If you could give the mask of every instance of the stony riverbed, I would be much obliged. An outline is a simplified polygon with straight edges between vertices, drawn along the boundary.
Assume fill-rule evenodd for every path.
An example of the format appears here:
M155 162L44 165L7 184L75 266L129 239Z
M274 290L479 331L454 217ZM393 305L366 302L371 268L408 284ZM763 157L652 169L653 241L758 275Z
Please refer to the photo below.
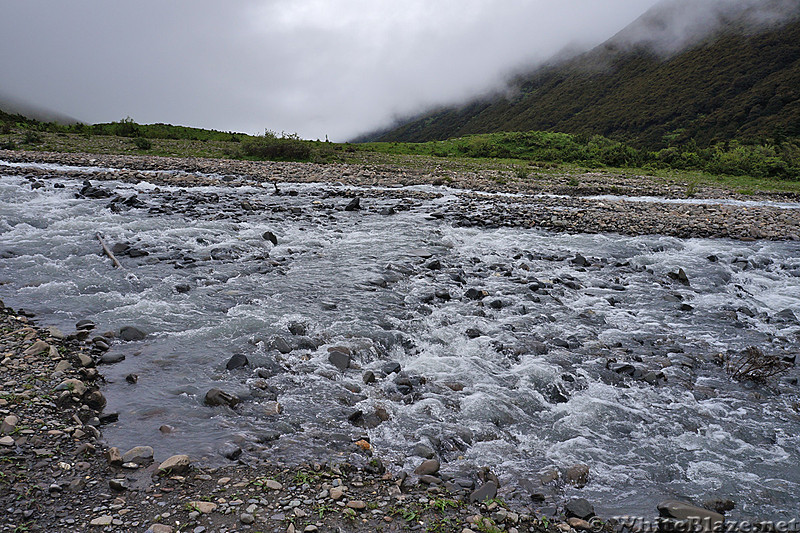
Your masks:
M109 335L90 336L89 369L97 364L106 380L100 390L119 419L104 426L105 439L124 450L146 442L158 457L186 453L208 465L322 464L333 458L367 470L373 457L391 473L411 472L430 458L439 462L431 487L459 491L465 499L495 476L502 498L524 506L527 514L561 514L569 501L587 498L603 516L652 513L658 503L674 497L722 509L733 502L732 516L782 518L796 503L797 472L785 468L798 458L798 388L795 368L765 384L733 380L724 366L753 346L779 361L794 361L800 325L798 206L795 199L777 196L744 197L703 189L687 200L681 189L668 182L586 174L579 189L554 175L548 182L499 184L498 175L458 175L402 169L37 154L38 163L20 161L33 156L4 152L0 184L3 206L0 271L5 303L30 309L47 324L70 329L87 318ZM123 267L115 270L99 250L98 231Z

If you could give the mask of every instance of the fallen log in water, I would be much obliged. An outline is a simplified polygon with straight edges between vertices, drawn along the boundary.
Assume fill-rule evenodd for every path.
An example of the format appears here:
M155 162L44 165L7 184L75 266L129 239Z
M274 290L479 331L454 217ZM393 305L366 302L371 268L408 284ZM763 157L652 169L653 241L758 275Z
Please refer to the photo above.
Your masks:
M96 232L96 236L99 241L104 252L111 260L113 264L116 268L124 269L105 242L100 232Z

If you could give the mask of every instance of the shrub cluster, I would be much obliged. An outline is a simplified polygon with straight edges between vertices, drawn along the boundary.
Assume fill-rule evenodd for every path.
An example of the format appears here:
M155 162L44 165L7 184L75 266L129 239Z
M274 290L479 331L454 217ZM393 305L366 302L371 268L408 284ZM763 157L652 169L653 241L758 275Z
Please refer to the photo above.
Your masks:
M300 140L297 135L289 135L283 134L279 136L267 130L263 136L250 137L240 142L240 151L242 156L259 159L293 161L306 161L311 158L312 152L308 142Z

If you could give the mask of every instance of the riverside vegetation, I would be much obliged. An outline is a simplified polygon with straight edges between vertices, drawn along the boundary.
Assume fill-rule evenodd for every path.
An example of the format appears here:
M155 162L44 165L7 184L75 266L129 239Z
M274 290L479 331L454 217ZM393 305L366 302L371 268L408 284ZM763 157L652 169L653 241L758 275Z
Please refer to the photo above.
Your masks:
M428 164L445 165L456 170L492 169L513 171L517 178L535 180L539 174L560 170L599 169L650 174L697 184L716 184L744 193L762 191L800 192L800 139L728 140L703 148L691 141L656 149L641 148L598 135L574 134L538 131L477 134L446 140L417 143L403 142L336 143L325 141L302 140L295 134L277 133L267 130L261 136L161 124L140 125L128 118L116 122L94 125L45 123L0 111L0 149L117 154L142 154L166 156L329 163L392 164L415 166Z

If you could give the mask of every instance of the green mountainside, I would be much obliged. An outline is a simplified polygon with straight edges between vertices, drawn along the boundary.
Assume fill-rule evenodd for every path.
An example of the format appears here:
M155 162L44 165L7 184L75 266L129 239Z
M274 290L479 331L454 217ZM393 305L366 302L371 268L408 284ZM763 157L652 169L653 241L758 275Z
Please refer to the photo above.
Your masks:
M643 148L658 149L690 143L703 147L733 139L755 142L771 139L779 142L800 134L800 2L788 2L790 18L753 28L742 15L721 21L718 29L682 51L665 56L646 41L629 46L622 38L632 32L628 29L591 51L561 63L544 67L516 78L504 95L477 100L461 106L441 109L421 116L392 129L364 136L357 141L393 141L420 142L458 137L470 134L506 131L552 131L603 136ZM657 27L659 22L651 12L635 23Z

